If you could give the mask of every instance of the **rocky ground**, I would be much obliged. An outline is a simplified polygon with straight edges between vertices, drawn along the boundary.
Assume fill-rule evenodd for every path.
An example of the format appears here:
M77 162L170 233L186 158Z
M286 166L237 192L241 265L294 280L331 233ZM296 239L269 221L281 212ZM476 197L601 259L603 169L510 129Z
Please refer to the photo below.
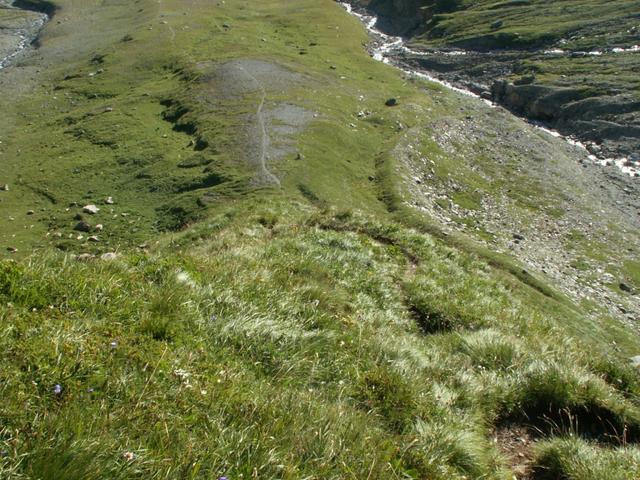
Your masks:
M514 255L530 270L550 278L555 286L578 302L594 302L606 306L610 314L631 325L636 325L640 315L640 302L634 276L629 270L640 250L639 222L640 190L638 183L613 169L604 169L585 160L585 152L519 120L503 109L490 107L480 101L468 100L458 116L437 119L408 130L393 152L400 162L410 205L443 223L450 232L464 232L480 240L493 250Z

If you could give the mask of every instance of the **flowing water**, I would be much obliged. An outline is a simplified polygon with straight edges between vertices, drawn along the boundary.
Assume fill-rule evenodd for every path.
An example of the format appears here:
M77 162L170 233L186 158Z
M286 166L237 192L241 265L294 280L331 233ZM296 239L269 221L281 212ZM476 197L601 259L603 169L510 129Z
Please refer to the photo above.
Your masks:
M21 12L25 14L24 19L18 20L18 24L14 28L10 25L0 25L0 43L10 44L11 46L3 52L0 52L0 70L8 66L22 53L32 45L38 34L49 18L46 14L30 11L21 10L13 6L13 1L0 0L0 15L3 13L11 14ZM0 16L1 21L3 16Z
M431 55L432 52L417 51L407 47L403 38L389 35L376 29L377 17L360 13L354 10L349 3L339 2L348 12L361 20L365 25L373 38L370 51L372 57L381 62L395 66L408 75L434 82L458 93L481 100L495 109L498 105L481 97L475 93L435 77L424 71L409 69L395 58L399 55L407 53L412 55L425 56ZM604 166L615 166L624 173L635 178L640 177L640 162L634 162L627 158L599 158L589 152L586 145L574 138L564 136L558 132L547 127L540 123L529 121L530 124L556 138L564 138L567 142L583 151L585 156L589 161ZM620 48L612 49L610 53L631 53L640 52L640 46L636 45L626 49ZM575 53L559 50L551 50L544 53L551 55L571 55ZM466 55L466 51L460 50L443 51L437 54L456 55ZM603 51L593 51L591 52L583 52L587 55L602 55Z

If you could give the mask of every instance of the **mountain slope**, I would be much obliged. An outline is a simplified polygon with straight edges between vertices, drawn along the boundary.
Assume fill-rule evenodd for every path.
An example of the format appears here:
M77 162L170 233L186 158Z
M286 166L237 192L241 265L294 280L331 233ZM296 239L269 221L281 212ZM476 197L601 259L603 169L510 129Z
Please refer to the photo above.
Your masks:
M333 1L159 1L119 2L57 0L55 14L38 39L40 46L0 73L1 183L2 241L5 258L0 264L0 385L0 477L52 479L217 478L539 478L602 479L635 478L640 468L640 378L628 359L640 352L634 314L640 284L632 253L615 247L638 248L631 207L615 205L620 188L614 183L588 197L598 172L579 165L580 152L509 115L369 59L364 28ZM624 212L605 235L574 241L575 255L591 268L622 259L611 271L632 290L611 289L612 304L578 296L552 270L530 265L524 252L499 248L513 227L494 231L470 213L495 198L519 227L530 221L592 221L603 231L610 212Z

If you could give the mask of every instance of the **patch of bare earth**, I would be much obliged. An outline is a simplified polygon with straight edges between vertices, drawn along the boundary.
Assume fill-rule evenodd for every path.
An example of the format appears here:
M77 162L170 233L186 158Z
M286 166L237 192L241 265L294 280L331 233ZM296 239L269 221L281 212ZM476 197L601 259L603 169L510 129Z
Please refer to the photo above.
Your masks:
M517 425L501 427L494 432L494 441L503 457L507 460L509 467L513 473L515 479L520 480L532 480L532 475L533 457L532 448L535 440L527 427Z

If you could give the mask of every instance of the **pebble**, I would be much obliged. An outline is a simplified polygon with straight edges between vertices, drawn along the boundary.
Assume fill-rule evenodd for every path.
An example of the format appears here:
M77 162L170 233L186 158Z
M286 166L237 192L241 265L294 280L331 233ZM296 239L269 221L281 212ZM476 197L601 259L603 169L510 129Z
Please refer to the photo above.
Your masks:
M88 241L96 243L100 241L98 237L96 236L90 236L88 239Z
M2 184L4 185L0 185L0 191L9 191L9 185L7 184Z
M102 254L100 258L104 261L112 261L116 260L118 256L116 253L112 252L108 252L103 254Z
M105 201L105 203L109 205L113 205L115 203L112 197L109 196Z
M91 214L93 215L98 213L99 212L99 208L95 205L94 204L90 204L83 207L83 212L86 213Z
M28 210L27 213L27 215L34 215L35 211L34 213L34 210Z

